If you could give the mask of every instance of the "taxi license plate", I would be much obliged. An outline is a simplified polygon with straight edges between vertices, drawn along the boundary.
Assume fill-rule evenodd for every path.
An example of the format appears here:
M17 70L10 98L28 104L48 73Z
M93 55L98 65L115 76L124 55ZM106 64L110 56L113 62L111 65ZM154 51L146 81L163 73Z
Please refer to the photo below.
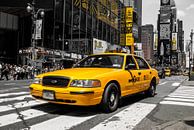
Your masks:
M43 91L43 99L54 100L54 92L52 91Z

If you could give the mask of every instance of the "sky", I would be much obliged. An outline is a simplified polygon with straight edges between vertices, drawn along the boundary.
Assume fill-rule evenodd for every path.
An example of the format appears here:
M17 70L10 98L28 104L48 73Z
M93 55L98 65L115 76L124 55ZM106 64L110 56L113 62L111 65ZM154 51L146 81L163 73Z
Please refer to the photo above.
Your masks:
M194 29L194 0L174 0L176 5L177 11L177 18L183 21L183 29L185 33L184 35L185 41L188 40L190 40L190 35L191 29ZM142 25L149 24L153 24L156 31L157 27L157 15L159 14L160 4L160 0L142 0L142 8L143 6L142 13Z

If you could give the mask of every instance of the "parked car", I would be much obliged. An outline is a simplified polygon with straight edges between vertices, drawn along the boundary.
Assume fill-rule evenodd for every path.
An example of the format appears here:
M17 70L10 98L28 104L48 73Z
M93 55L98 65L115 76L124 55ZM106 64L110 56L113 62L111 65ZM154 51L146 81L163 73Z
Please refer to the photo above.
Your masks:
M156 87L159 82L158 72L154 69L142 58L138 56L128 54L120 53L106 53L102 54L92 55L85 58L76 64L73 68L55 71L39 75L36 77L33 83L30 87L30 92L32 96L38 99L45 100L52 103L73 105L88 106L100 104L101 107L104 112L113 112L118 108L119 100L123 97L133 94L143 92L149 96L155 96Z

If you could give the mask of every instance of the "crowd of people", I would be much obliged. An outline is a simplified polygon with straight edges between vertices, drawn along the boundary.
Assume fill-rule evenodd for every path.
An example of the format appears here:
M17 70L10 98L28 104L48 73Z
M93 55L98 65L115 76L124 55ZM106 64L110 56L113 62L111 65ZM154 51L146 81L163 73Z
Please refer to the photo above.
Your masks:
M63 69L63 67L57 65L57 66L54 67L56 68L45 67L40 69L40 68L29 65L15 65L3 63L0 63L0 80L17 80L32 79L37 75L41 73L43 73L56 70L61 69Z

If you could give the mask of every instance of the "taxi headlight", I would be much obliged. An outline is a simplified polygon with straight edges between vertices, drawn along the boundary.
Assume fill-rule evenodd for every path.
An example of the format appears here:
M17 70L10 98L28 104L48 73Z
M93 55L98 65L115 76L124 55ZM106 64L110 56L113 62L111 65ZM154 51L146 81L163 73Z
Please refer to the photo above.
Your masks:
M40 78L36 78L33 80L33 84L41 84L42 83L42 79Z
M100 87L101 86L101 82L98 80L72 80L71 84L69 85L72 87L87 87L85 88L89 87L87 88L92 87Z

